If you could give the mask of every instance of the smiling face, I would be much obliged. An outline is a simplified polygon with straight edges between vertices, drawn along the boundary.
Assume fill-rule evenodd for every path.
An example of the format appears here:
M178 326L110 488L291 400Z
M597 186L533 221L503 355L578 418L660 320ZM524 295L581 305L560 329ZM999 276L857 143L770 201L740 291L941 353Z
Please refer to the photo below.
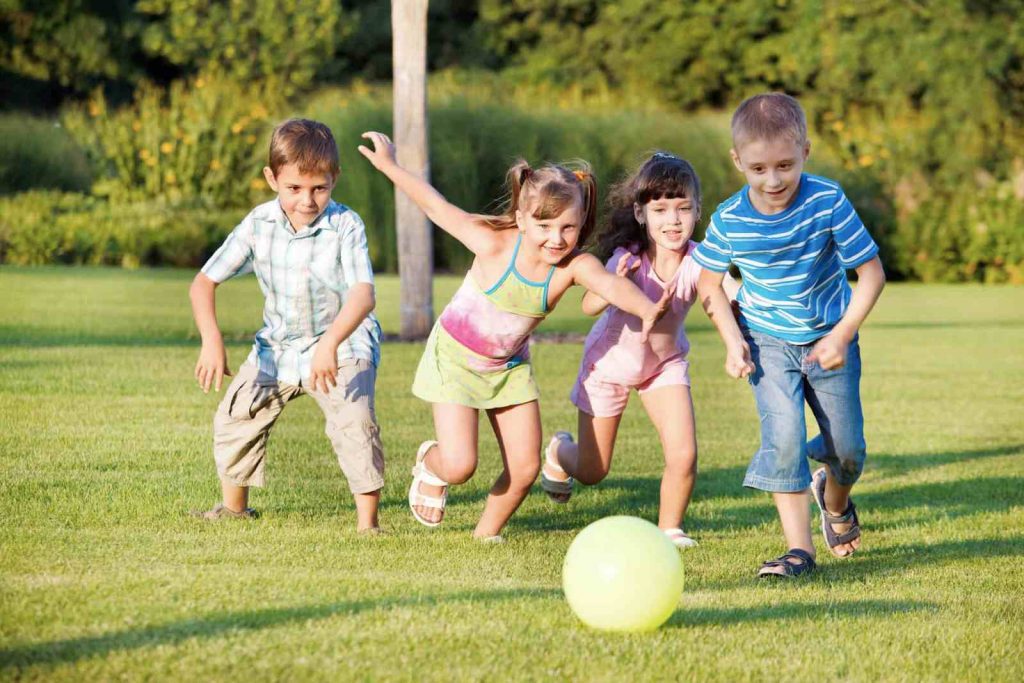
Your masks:
M749 185L749 198L755 209L761 213L770 215L782 212L790 206L799 188L800 177L810 149L809 141L799 142L788 137L780 137L769 140L760 139L744 142L731 150L732 161L744 175Z
M537 250L541 261L549 265L555 265L562 261L576 246L579 240L583 218L583 210L578 201L570 204L560 213L552 217L540 218L534 216L532 211L516 210L516 221L526 246Z
M648 201L645 205L634 204L634 212L637 222L646 227L652 258L658 248L679 252L684 250L692 234L699 215L693 201L687 197L662 197Z
M295 231L301 230L314 221L327 207L331 198L331 194L337 178L329 173L302 173L296 164L289 163L282 166L275 175L269 167L264 167L264 176L271 188L277 193L280 204Z

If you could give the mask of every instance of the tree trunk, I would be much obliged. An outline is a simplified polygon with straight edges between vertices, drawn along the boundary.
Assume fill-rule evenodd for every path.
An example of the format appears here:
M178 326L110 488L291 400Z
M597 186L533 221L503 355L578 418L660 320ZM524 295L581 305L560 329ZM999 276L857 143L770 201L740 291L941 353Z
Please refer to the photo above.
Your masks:
M427 0L392 0L394 132L398 163L404 168L429 182L429 165L426 106L426 74ZM399 261L401 317L401 338L409 341L428 337L433 321L432 288L433 256L431 225L424 213L403 193L396 189L396 224Z

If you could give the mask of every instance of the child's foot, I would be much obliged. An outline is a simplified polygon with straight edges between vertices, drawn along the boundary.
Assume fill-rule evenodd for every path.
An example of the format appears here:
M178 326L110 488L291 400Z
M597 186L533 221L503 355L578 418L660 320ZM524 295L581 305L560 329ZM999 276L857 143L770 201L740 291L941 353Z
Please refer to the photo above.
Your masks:
M384 534L383 530L378 526L369 527L357 529L357 534L360 536L379 536Z
M423 461L430 449L437 446L437 442L432 440L421 443L416 455L416 462L412 470L413 480L408 493L409 506L415 519L426 526L435 527L439 525L443 519L447 496L447 483L442 480L431 472Z
M680 528L676 527L677 528L663 529L663 531L672 543L677 547L682 549L690 548L698 546L698 542L689 536Z
M860 538L861 534L855 505L851 499L847 498L845 509L842 513L835 513L827 509L825 498L825 492L827 484L827 474L825 468L820 468L813 475L811 488L812 492L821 512L821 526L823 535L830 552L835 556L841 558L848 557L860 547L861 542Z
M568 475L558 462L557 455L558 446L562 442L572 443L573 439L570 433L563 431L556 431L545 450L545 457L541 472L541 487L553 501L559 504L566 504L572 495L574 481L572 477Z
M485 544L501 544L505 543L505 539L499 534L488 536L478 536L474 535L473 537L477 542Z
M817 567L813 554L798 548L793 548L780 557L764 562L758 572L758 578L794 578L812 572Z
M259 513L251 508L246 508L240 511L236 511L229 508L218 502L211 510L190 510L189 515L193 517L209 521L215 521L225 519L255 519L259 517Z

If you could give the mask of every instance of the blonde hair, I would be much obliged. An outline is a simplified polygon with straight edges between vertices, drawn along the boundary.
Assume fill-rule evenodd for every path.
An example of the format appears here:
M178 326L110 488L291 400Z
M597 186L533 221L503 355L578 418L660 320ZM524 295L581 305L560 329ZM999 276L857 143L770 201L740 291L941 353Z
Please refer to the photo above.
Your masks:
M807 125L804 111L796 99L784 93L774 92L756 95L744 100L733 114L731 128L734 147L756 140L773 140L783 137L788 138L801 145L807 141Z
M275 176L284 165L295 164L300 173L307 174L323 173L336 177L340 170L339 156L337 146L329 127L322 123L313 120L292 118L282 122L275 127L271 137L269 152L268 165Z
M537 219L549 219L559 215L573 204L578 203L583 213L577 246L582 248L593 232L596 224L597 204L597 184L589 164L583 161L572 162L573 169L566 165L549 163L533 169L524 159L518 159L508 171L506 181L507 193L502 204L502 212L495 215L478 215L481 220L496 230L516 228L516 210L528 213Z

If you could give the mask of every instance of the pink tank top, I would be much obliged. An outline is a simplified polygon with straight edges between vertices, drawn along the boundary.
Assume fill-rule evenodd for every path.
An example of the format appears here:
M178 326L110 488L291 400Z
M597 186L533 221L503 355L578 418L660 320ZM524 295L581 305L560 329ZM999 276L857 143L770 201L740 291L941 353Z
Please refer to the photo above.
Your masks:
M547 315L548 286L556 267L551 268L546 279L541 282L530 281L521 275L514 266L521 242L521 234L517 240L509 265L505 272L491 288L483 290L469 273L439 318L440 325L457 342L477 355L484 358L487 369L509 368L529 360L528 348L529 336Z

